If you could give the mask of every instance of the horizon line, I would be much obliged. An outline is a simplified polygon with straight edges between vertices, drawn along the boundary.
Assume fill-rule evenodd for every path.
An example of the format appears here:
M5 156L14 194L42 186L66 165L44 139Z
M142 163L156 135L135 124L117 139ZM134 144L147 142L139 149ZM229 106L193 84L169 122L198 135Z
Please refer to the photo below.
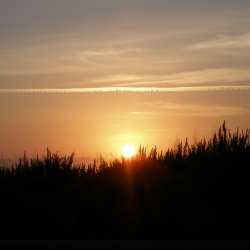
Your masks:
M0 89L0 93L55 93L80 93L103 92L178 92L201 91L210 91L233 90L250 90L250 86L202 86L198 87L168 87L170 88L164 87L111 87L107 87L85 88L62 88L58 89L54 88L32 89Z

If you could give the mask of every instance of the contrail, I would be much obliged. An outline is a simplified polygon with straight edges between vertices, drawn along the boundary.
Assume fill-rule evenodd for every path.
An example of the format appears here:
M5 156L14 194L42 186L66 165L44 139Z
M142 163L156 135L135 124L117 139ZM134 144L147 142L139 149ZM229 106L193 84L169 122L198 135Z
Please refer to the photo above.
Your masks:
M96 88L75 88L55 89L51 89L47 88L41 89L0 89L0 93L79 93L100 92L180 92L201 91L211 91L232 90L250 90L250 86L203 86L201 87L173 87L169 88L147 87L106 87L100 88L102 87Z

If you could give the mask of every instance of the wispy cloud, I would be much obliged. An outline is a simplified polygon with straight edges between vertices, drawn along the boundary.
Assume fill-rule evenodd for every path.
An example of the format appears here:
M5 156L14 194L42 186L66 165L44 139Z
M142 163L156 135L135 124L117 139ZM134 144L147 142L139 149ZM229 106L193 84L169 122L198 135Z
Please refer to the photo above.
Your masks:
M151 112L128 112L128 114L135 115L151 115L155 113Z
M145 86L149 85L154 86L161 86L182 85L186 86L192 84L198 84L201 86L203 85L217 83L215 84L223 83L238 82L243 81L250 80L250 68L219 68L217 69L210 69L195 71L191 71L172 74L164 75L134 75L126 74L112 75L104 77L93 78L89 81L96 83L108 83L112 86L126 87Z
M237 36L228 35L222 34L217 35L214 39L211 39L207 41L200 43L195 44L188 47L190 49L203 49L216 48L231 47L240 47L244 46L246 47L250 47L250 33L244 33L246 34L241 34Z
M4 1L0 1L2 22L1 27L0 66L1 88L16 88L16 86L33 88L35 82L37 88L90 87L148 87L160 87L202 85L211 85L234 82L250 80L248 52L250 45L249 20L249 4L245 1L236 2L232 1L194 1L154 1L144 0L138 1L101 1L97 4L93 1L74 1L70 4L60 1L47 2L43 4L26 1L15 5ZM229 48L230 58L217 55L225 54L224 48ZM40 78L46 76L46 81Z
M163 131L167 132L165 131L170 131L170 129L164 128L156 128L152 129L147 129L148 132L165 132Z
M145 139L145 135L141 134L142 135L127 133L123 134L120 134L113 137L108 138L108 140L115 141L120 140L124 142L124 141L138 139Z
M137 52L142 53L148 51L148 50L140 48L134 48L122 49L112 48L108 48L106 49L92 50L88 51L84 51L80 52L80 56L114 56L124 54L129 52L133 52L133 53Z
M128 83L135 82L139 81L144 78L142 77L144 76L134 75L124 74L120 74L118 75L113 75L102 77L96 77L91 79L92 82L97 83L112 83L123 82L121 83L128 82Z
M184 103L165 102L159 101L157 102L144 104L151 107L163 109L166 109L173 112L178 115L187 116L211 117L230 116L236 116L246 114L250 114L250 110L241 107L235 106L211 106L199 105L187 103L182 104Z
M250 90L250 86L204 86L202 87L179 87L167 88L147 87L149 88L143 87L119 87L89 88L81 88L49 89L0 89L0 93L55 93L80 93L101 92L178 92L199 91L216 91L231 90L229 91L238 90Z
M112 124L112 128L124 127L124 124Z

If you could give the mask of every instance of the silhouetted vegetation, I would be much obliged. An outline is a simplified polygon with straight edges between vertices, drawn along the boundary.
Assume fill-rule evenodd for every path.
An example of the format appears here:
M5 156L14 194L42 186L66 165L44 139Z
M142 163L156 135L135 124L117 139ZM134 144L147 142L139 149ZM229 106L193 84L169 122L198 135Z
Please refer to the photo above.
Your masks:
M73 165L74 154L68 157L59 157L57 153L53 155L47 148L47 155L41 159L37 157L28 161L25 152L23 157L15 167L0 169L0 184L1 204L0 209L2 230L2 239L249 239L248 228L250 221L249 211L250 207L248 199L250 190L249 176L250 172L250 147L248 130L232 134L224 122L210 140L204 139L191 145L187 141L177 143L175 147L164 152L158 152L156 147L147 152L145 147L140 146L136 155L130 158L115 159L108 163L100 154L100 166L95 163L87 165Z

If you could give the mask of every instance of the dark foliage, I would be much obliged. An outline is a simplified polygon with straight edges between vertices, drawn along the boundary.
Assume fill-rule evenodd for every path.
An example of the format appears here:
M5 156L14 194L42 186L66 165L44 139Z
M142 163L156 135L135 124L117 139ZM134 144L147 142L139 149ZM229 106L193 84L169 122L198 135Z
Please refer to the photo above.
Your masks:
M27 160L26 153L18 164L10 169L0 168L0 192L1 198L0 211L2 230L2 239L168 239L249 239L247 228L250 222L249 210L250 206L248 200L250 188L249 176L250 168L250 153L249 134L248 130L231 134L224 121L216 134L209 140L204 139L193 145L189 145L188 141L178 143L174 148L167 151L158 153L156 147L147 152L145 147L140 146L136 155L130 158L115 159L108 164L100 154L100 163L98 167L95 161L85 169L85 165L73 165L74 154L68 157L60 157L56 154L51 154L48 148L46 157Z

